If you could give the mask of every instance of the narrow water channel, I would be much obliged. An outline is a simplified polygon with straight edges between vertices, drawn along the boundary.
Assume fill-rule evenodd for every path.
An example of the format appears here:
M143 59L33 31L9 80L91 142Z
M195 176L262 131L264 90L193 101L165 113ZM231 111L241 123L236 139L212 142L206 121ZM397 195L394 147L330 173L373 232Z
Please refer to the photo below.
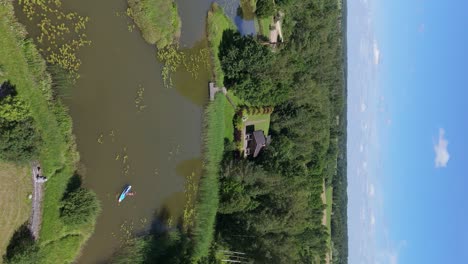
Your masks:
M95 231L85 246L77 263L107 263L110 257L133 235L147 232L151 227L156 215L164 209L174 220L182 215L185 202L184 187L188 176L200 176L202 167L201 156L202 141L201 136L203 107L208 101L207 84L210 79L209 67L199 66L196 77L182 68L173 75L174 87L166 88L161 77L162 64L156 60L156 49L144 41L137 29L129 30L129 20L123 15L127 7L126 0L82 0L78 1L63 1L63 7L90 18L86 33L92 43L90 47L82 48L79 55L82 61L79 80L64 102L69 106L74 125L74 132L81 157L79 173L83 176L84 185L97 193L102 205L102 211L97 221ZM213 0L199 0L195 1L177 0L182 22L181 48L187 54L197 54L208 46L205 38L206 14ZM248 25L241 32L255 33L253 21L245 22L236 15L239 0L217 0L237 25ZM134 195L117 204L117 196L126 184L131 184ZM20 22L25 23L32 37L37 29L19 13Z

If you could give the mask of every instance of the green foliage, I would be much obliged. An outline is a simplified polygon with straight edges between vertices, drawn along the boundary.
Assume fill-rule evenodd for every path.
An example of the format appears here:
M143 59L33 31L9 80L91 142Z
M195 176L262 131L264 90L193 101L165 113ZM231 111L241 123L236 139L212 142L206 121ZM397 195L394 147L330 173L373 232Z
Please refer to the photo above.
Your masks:
M19 122L13 122L6 125L0 125L0 159L11 161L25 161L37 154L37 148L39 144L40 139L35 129L34 124L32 118Z
M239 10L241 14L239 15L245 20L252 20L255 18L256 0L240 0L240 10Z
M61 217L64 222L68 225L73 226L77 226L92 223L100 210L100 206L95 193L89 190L82 188L78 188L78 189L66 195L61 210Z
M18 230L16 230L7 249L6 253L3 257L3 262L7 264L33 264L37 263L38 257L38 247L35 243L27 224L23 224Z
M37 150L40 142L40 138L38 133L35 128L33 119L30 112L30 107L25 102L21 100L15 95L16 91L12 91L12 94L9 94L2 98L0 96L0 159L12 161L25 161L37 154ZM9 85L3 84L4 88Z
M178 229L171 229L161 233L151 234L130 240L112 259L112 263L119 264L142 264L146 263L150 264L153 263L186 264L190 264L189 242L188 237Z
M220 60L219 55L220 46L223 36L224 32L230 30L234 30L236 27L232 21L225 15L221 7L217 4L213 3L210 10L208 11L207 20L207 32L208 44L210 49L213 71L214 78L218 87L224 87L224 74L222 69Z
M38 252L39 261L35 263L73 263L76 256L77 250L79 250L81 245L84 241L84 236L77 234L70 234L41 247Z
M158 49L162 49L174 43L174 41L180 36L181 22L178 13L176 3L172 0L128 0L128 4L130 9L130 15L141 30L143 38L150 44L156 44Z
M333 215L331 219L331 234L333 254L333 263L347 264L348 248L348 239L347 216L347 206L348 202L347 195L347 171L346 134L340 138L340 154L338 160L338 166L337 173L333 179ZM346 129L346 122L342 123L343 129Z
M287 97L291 88L290 81L291 77L287 68L281 68L284 61L279 57L274 55L268 47L260 44L251 36L242 36L237 32L229 31L225 31L223 35L219 56L225 77L224 81L227 87L232 89L237 96L251 104L260 105L274 105L284 101Z
M74 86L76 82L76 80L75 76L59 65L55 64L52 64L48 65L47 70L50 74L52 79L52 87L54 94L55 94L63 98L64 97L69 97L71 94L71 90Z
M273 16L275 12L275 5L273 1L274 0L257 0L256 7L256 12L255 10L256 15L260 18L264 18L266 17Z
M7 124L13 122L20 122L28 119L31 115L30 116L29 106L27 105L17 97L8 94L5 98L0 98L0 124Z
M234 93L251 105L275 105L275 110L271 115L270 133L273 140L261 156L249 162L237 160L233 161L225 160L220 181L221 187L217 229L220 234L217 242L229 244L229 248L244 252L258 263L316 263L324 260L326 252L330 252L329 243L330 231L321 223L324 207L321 197L324 179L333 189L334 210L331 228L333 245L339 252L340 260L347 261L346 226L346 184L342 182L346 176L343 158L345 151L345 102L346 98L343 47L343 30L337 25L342 18L338 3L331 1L292 1L280 1L289 20L286 24L290 41L269 55L261 49L269 50L251 39L233 34L224 36L220 56L225 76L225 83ZM252 107L249 112L258 113L259 109ZM335 219L335 210L339 210L339 220ZM337 196L340 204L335 205Z
M142 238L136 238L128 241L126 245L120 250L118 252L112 259L112 263L117 264L127 264L134 263L136 264L145 263L150 245L150 239L144 237Z
M71 121L66 109L52 96L51 77L46 71L46 65L35 46L31 41L24 40L26 33L24 28L16 22L12 1L4 1L0 5L0 44L0 56L4 70L5 78L15 85L20 99L27 103L30 109L30 113L36 129L40 134L41 144L36 157L41 163L44 175L48 176L43 200L42 225L37 244L38 250L34 263L71 263L79 252L82 245L88 239L94 228L94 222L78 227L66 226L60 217L60 210L62 206L62 199L67 187L70 177L74 174L79 156L76 150L74 139L71 133Z
M268 185L263 181L273 181L262 168L249 161L243 160L234 162L234 161L227 162L224 166L220 178L221 185L220 190L220 207L218 212L222 214L232 214L238 212L250 211L259 206L258 198L268 192L269 190L265 188L259 188L260 185L264 186Z
M195 209L195 224L193 230L193 257L194 261L198 261L203 257L208 255L209 249L213 239L215 224L215 219L219 203L219 179L220 165L223 157L224 145L224 131L225 127L224 112L224 106L228 103L224 95L217 94L213 103L209 104L206 110L205 117L205 155L205 166L204 173L200 180L199 187L198 197Z

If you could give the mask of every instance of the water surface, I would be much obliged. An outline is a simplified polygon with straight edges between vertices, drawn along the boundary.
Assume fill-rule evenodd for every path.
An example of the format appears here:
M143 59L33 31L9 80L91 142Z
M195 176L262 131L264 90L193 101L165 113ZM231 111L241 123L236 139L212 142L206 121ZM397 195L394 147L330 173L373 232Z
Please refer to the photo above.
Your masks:
M194 173L200 174L200 166L199 158L201 154L201 125L202 107L207 97L208 72L201 70L196 81L188 72L180 71L174 76L176 88L165 88L160 74L162 65L156 60L156 48L144 42L137 29L131 33L128 29L128 19L122 16L117 16L115 12L124 12L126 8L126 0L79 1L64 1L65 7L90 17L87 34L92 42L91 47L82 49L80 56L83 62L80 71L81 76L68 101L74 123L74 129L81 157L85 185L95 191L102 203L103 210L98 219L95 231L82 252L79 263L97 263L104 262L133 234L147 231L150 227L155 215L164 208L174 219L182 214L185 202L184 189L185 177ZM126 183L132 185L135 195L124 200L122 204L117 205L116 196ZM187 45L193 44L203 36L203 27L184 40ZM134 100L141 99L138 106L145 106L141 111ZM196 49L201 49L204 43L199 41ZM143 91L143 96L138 96L137 91Z
M137 29L129 31L130 20L123 15L127 7L126 0L76 0L62 2L65 9L74 11L90 18L86 33L92 42L91 46L82 48L79 54L82 62L76 86L65 99L65 103L69 106L81 159L79 172L83 177L85 186L96 192L102 204L102 211L97 221L95 231L83 249L79 263L105 263L131 235L148 232L155 217L163 210L176 220L183 212L185 201L184 187L187 176L194 175L196 179L201 173L201 129L203 108L208 98L207 84L210 78L209 69L202 61L195 77L182 68L173 74L174 88L165 87L161 78L162 64L156 60L156 48L144 41ZM206 15L212 1L208 0L191 1L179 0L178 5L182 21L181 49L188 56L194 56L206 49L205 28ZM220 4L234 21L239 22L237 11L239 1L219 0ZM131 184L136 195L127 198L121 204L117 204L117 196L126 184ZM27 21L20 15L21 22L25 23L33 36L37 29L33 23Z

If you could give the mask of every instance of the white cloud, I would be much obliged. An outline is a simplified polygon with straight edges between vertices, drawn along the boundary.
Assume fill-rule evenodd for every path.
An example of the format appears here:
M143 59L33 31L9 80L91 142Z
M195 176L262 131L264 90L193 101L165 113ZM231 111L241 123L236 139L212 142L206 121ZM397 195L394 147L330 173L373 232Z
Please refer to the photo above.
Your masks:
M440 128L439 131L439 138L438 142L434 146L434 150L436 155L435 160L435 167L437 168L441 168L446 167L448 162L450 158L447 147L448 147L448 140L444 138L445 133L444 129Z
M370 198L374 197L375 193L375 188L373 184L370 184L368 192L369 197L372 197Z
M361 103L360 107L360 111L363 112L365 112L367 108L367 105L365 103Z
M400 241L397 247L389 250L387 253L388 263L391 264L398 264L399 262L399 256L401 251L407 246L407 241L405 240L401 240L403 241Z
M376 219L374 214L372 213L371 212L370 221L371 226L374 226L376 222Z
M373 52L374 64L377 65L380 63L380 55L381 53L376 40L374 40L373 47Z
M364 145L362 144L360 144L359 149L360 152L362 153L364 150Z

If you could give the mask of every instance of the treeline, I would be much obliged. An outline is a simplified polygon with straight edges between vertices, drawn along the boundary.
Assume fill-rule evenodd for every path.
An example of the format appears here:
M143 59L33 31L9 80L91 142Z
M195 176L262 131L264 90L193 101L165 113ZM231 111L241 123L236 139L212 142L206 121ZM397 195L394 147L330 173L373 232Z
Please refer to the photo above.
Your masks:
M17 96L17 92L14 86L8 81L0 79L0 160L17 162L26 161L37 154L40 141L40 136L35 126L33 117L31 115L30 107L22 100Z
M332 232L340 234L342 240L333 242L342 260L347 260L347 238L342 231L346 231L346 177L345 163L338 164L339 156L346 158L345 147L339 145L345 141L345 75L343 46L342 15L339 3L335 1L311 1L279 1L276 10L265 12L270 15L280 9L285 13L284 20L285 43L272 52L268 46L261 43L252 37L241 37L238 33L226 31L220 49L220 58L225 77L225 85L240 98L253 105L275 105L275 110L271 117L270 133L273 140L271 144L259 158L252 160L238 160L226 154L221 176L220 207L216 228L218 233L217 240L218 246L245 253L252 261L263 263L316 263L324 260L329 249L327 243L328 232L321 222L324 206L320 197L324 182L328 185L337 185L334 206L340 210L339 219L333 222Z

